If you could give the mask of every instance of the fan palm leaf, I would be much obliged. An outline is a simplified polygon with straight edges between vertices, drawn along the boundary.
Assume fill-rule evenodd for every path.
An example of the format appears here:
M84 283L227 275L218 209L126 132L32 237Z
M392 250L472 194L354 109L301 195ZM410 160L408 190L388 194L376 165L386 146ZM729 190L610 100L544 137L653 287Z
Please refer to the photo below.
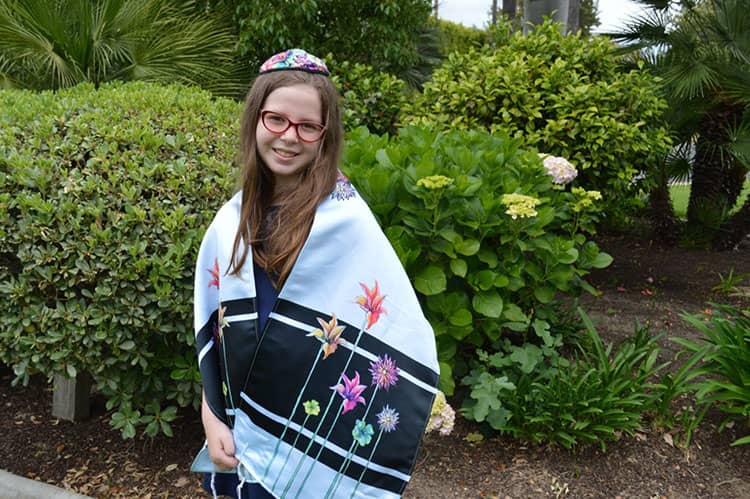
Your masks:
M239 83L233 76L232 48L236 42L230 28L215 17L196 8L195 1L149 0L0 0L0 61L5 61L0 67L4 82L19 82L21 86L38 89L68 87L87 80L96 84L113 79L140 79L162 82L181 82L236 95Z

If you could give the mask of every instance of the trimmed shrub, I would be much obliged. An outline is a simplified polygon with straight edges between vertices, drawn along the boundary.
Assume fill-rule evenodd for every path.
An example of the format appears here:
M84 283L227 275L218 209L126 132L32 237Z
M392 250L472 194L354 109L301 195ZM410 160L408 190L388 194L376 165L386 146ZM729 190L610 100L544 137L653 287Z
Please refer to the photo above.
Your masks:
M402 106L406 104L408 97L406 83L394 76L364 64L345 61L339 64L333 61L333 56L329 55L326 59L332 74L332 78L344 99L344 119L345 129L349 131L365 125L372 134L394 133L398 114Z
M477 49L488 43L489 39L489 33L485 30L471 27L467 27L460 24L445 20L439 19L431 21L437 26L440 36L440 50L441 54L446 55L456 52L465 53L472 49Z
M441 390L453 394L453 375L461 375L467 370L458 349L484 346L509 333L536 338L541 342L551 342L550 329L560 319L554 299L559 292L577 296L583 289L593 290L582 278L593 268L607 267L612 257L600 252L596 244L585 239L596 221L597 194L579 189L571 193L554 184L536 153L519 149L521 140L479 131L452 131L442 134L432 130L406 127L394 138L374 136L362 128L350 134L345 157L345 170L374 211L422 298L426 314L436 332L441 370Z
M13 366L18 380L26 381L31 373L76 375L80 370L89 372L115 412L111 422L127 436L135 435L135 425L148 424L147 433L170 432L168 422L176 408L163 409L164 404L199 405L200 385L193 347L192 296L195 255L204 230L220 205L229 197L235 176L232 161L237 149L238 103L212 97L207 92L191 88L140 83L102 85L98 90L88 84L56 92L0 91L0 339L0 361Z
M621 72L611 43L603 37L564 36L553 22L548 21L527 35L516 33L507 37L498 35L498 47L453 54L434 72L431 82L425 84L423 94L405 106L401 116L404 123L434 127L440 130L482 128L492 132L501 131L523 139L524 146L567 159L581 171L576 184L602 192L608 213L617 213L623 201L633 198L639 193L632 179L639 173L651 169L657 159L669 150L668 130L661 119L667 103L657 94L658 81L643 70ZM499 33L509 32L498 28Z

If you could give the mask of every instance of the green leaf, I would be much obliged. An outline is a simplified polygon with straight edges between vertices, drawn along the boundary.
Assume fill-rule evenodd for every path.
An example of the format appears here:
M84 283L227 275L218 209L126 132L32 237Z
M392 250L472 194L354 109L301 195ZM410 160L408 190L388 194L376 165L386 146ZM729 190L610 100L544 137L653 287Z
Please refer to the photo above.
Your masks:
M455 382L453 376L453 371L451 365L444 362L439 362L440 376L439 389L449 396L454 394L455 389Z
M457 310L449 317L449 322L454 325L460 327L465 327L471 325L473 320L473 317L470 311L464 308Z
M462 259L457 258L450 261L450 268L454 275L461 277L465 277L467 272L468 267L466 261Z
M527 344L522 347L513 347L513 351L510 355L511 360L519 364L521 371L527 374L531 373L542 359L543 357L543 353L541 349L535 345L531 344Z
M495 318L499 318L503 311L503 301L499 293L492 291L487 292L483 292L476 294L473 298L472 303L474 310L487 317Z
M540 302L544 304L550 303L553 299L555 294L555 289L547 286L539 286L534 289L534 295L536 299Z
M591 263L592 267L601 269L607 267L611 264L613 260L612 256L603 252L599 252Z
M119 348L123 350L128 351L132 350L135 346L135 342L131 340L127 340L125 341L119 345Z
M76 378L77 374L77 370L76 369L73 365L69 364L66 365L66 370L68 375L71 379Z
M475 254L479 251L480 247L480 241L473 239L465 239L467 240L459 241L454 244L455 251L459 253L466 256L470 256Z
M414 280L414 286L419 292L427 296L441 293L445 291L447 286L447 281L446 276L442 269L433 264L427 266L417 274Z

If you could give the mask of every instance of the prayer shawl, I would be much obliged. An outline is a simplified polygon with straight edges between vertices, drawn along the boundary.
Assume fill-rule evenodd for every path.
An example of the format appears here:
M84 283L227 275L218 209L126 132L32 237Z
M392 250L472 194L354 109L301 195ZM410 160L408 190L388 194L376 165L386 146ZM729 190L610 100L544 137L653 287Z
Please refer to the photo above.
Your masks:
M239 477L258 482L276 497L297 498L399 497L409 480L434 399L439 376L434 336L399 260L371 212L342 173L333 192L318 208L311 231L262 331L257 330L256 292L250 254L239 275L227 275L240 214L241 194L237 193L216 215L203 240L197 262L195 290L195 330L199 364L207 401L213 413L233 428Z

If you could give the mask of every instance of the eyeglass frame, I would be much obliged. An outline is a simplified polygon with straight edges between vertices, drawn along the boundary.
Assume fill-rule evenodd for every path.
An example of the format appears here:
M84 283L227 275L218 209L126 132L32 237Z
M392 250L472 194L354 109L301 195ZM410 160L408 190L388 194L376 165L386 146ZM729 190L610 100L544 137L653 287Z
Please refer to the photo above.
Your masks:
M324 124L311 121L302 121L298 122L292 121L286 114L270 110L262 110L260 114L260 121L264 128L271 134L280 136L284 134L292 127L294 127L295 133L299 140L306 143L315 143L321 141L327 128ZM265 122L265 117L270 114L273 114L282 117L287 120L288 124L282 131L277 131L271 130ZM307 140L300 135L298 126L306 124L309 125L314 125L322 127L320 131L320 136L314 140Z

